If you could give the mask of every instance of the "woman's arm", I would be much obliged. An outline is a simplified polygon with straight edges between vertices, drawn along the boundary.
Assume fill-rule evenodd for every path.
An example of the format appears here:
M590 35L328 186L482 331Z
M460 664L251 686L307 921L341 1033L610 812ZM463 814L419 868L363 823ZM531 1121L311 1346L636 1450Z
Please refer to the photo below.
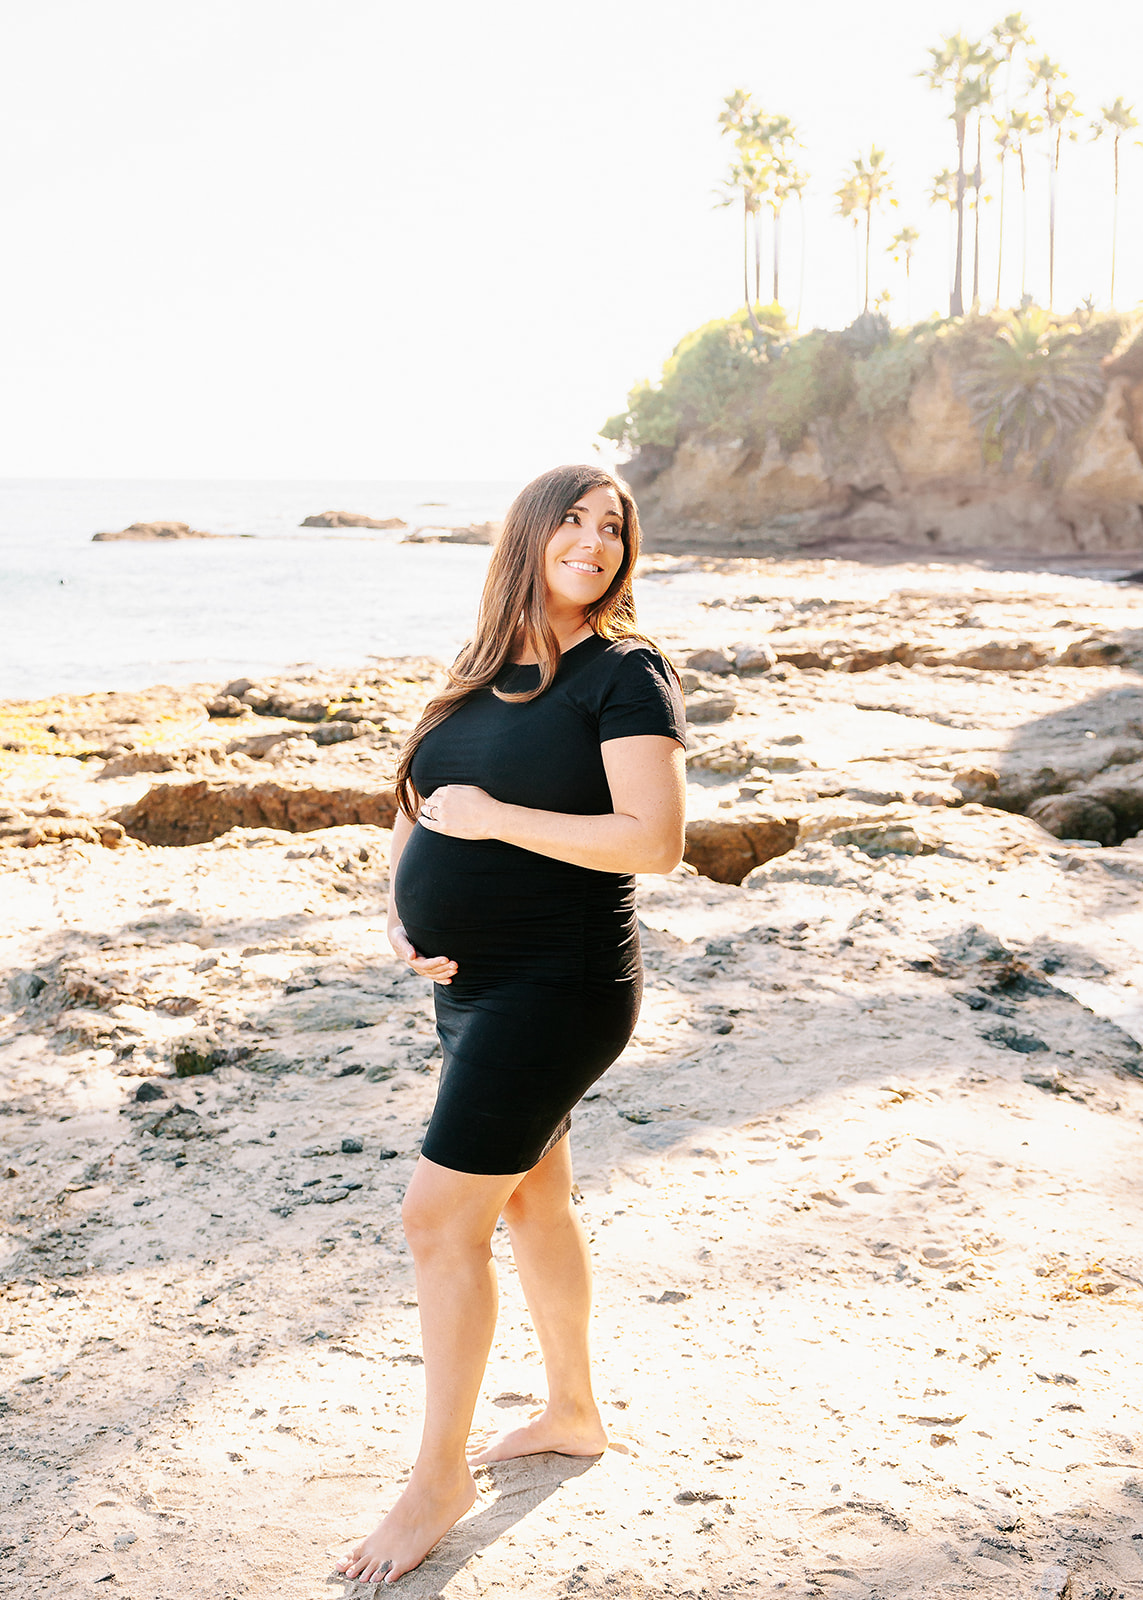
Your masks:
M675 739L660 735L642 735L608 740L600 746L614 809L611 814L588 816L542 811L496 801L479 787L449 784L436 790L420 813L419 826L462 839L497 839L552 858L601 871L667 873L681 860L684 844L685 772L683 749Z
M392 833L389 868L390 887L387 934L395 954L421 975L443 984L448 984L457 970L457 964L445 956L423 956L415 950L400 921L393 892L398 862L415 825L398 809Z

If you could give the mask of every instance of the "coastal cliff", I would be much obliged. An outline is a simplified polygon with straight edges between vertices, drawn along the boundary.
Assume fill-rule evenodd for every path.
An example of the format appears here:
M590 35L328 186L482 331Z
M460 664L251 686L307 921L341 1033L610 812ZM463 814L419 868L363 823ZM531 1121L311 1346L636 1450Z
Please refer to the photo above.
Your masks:
M680 346L659 387L635 390L626 416L612 419L604 433L634 449L623 471L636 491L649 542L653 548L782 553L877 545L935 554L986 551L1059 556L1143 550L1143 339L1109 320L1088 330L989 318L893 334L871 317L857 335L816 333L759 354L742 336L740 323L713 324ZM725 392L712 404L708 367L719 328L735 353L733 379L719 374ZM707 386L696 405L694 371L699 356L707 362ZM807 376L790 404L790 373L796 359Z

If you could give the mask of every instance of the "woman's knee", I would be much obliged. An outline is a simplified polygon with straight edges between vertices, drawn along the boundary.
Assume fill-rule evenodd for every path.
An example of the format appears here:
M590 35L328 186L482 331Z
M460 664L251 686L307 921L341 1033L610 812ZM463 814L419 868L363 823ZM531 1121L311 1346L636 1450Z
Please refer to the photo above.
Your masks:
M508 1199L501 1213L510 1230L526 1227L556 1227L567 1221L571 1209L571 1197L570 1188L550 1183L529 1185L526 1178Z
M457 1199L414 1183L406 1194L401 1209L402 1223L406 1237L414 1256L424 1257L436 1253L488 1252L496 1215L489 1216L485 1207L458 1204Z

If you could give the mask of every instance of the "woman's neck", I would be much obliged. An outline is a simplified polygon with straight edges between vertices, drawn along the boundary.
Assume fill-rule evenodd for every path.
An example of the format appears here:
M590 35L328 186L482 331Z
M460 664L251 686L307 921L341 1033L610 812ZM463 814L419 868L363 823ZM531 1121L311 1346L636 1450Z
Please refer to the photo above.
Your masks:
M549 618L562 654L591 637L594 631L583 616L579 618ZM509 656L514 665L538 665L538 657L525 638L519 637L514 642Z

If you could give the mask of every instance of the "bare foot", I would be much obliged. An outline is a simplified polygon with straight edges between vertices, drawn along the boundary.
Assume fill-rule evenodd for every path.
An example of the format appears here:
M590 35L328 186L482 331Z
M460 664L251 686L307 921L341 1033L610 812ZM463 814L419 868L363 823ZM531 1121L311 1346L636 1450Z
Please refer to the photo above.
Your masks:
M423 1488L413 1478L391 1510L368 1537L336 1564L345 1577L364 1582L394 1582L405 1573L419 1566L444 1535L473 1505L477 1491L471 1475L466 1472L448 1491L435 1483Z
M608 1438L599 1414L583 1415L576 1418L560 1417L547 1409L523 1426L496 1436L476 1454L469 1457L470 1467L536 1453L551 1452L572 1456L594 1456L602 1454L607 1448Z

